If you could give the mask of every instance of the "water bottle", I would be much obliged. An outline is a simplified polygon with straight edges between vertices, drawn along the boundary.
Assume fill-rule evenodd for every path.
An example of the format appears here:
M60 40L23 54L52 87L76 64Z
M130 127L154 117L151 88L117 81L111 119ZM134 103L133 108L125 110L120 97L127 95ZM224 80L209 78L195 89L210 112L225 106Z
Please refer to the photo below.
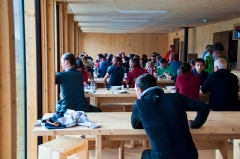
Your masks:
M94 79L97 79L98 77L98 70L96 66L94 66L93 70L94 68Z
M148 67L148 73L152 75L152 68L150 67Z

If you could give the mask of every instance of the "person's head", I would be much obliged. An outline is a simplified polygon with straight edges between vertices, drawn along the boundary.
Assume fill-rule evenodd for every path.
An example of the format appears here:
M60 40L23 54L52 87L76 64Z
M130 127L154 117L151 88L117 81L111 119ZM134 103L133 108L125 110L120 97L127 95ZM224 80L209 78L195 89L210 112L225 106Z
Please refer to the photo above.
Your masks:
M146 64L146 68L150 68L148 67L154 68L154 63L152 61L148 61Z
M112 61L113 55L112 54L108 54L107 59L108 61Z
M169 49L171 53L173 50L174 52L174 45L170 45Z
M136 59L140 60L140 57L137 55L135 55L134 58L138 58Z
M159 61L161 67L164 68L167 66L167 62L165 58L161 58Z
M101 61L101 62L106 61L106 57L104 56L102 56Z
M204 60L202 58L198 58L194 60L195 68L198 73L202 73L202 72L204 69Z
M102 53L103 56L107 58L108 57L108 53L104 52L106 53Z
M185 72L190 72L191 70L191 65L188 63L183 63L179 68L177 71L178 76L179 75L187 73Z
M115 56L122 58L122 57L121 53L119 53Z
M122 58L123 62L124 63L129 62L129 57L125 56Z
M170 54L169 57L169 62L173 62L174 60L174 55L176 54Z
M154 51L152 54L152 57L156 57L157 55L156 51L155 53Z
M145 54L143 54L142 57L145 61L147 59L147 55Z
M154 76L147 73L148 74L144 74L140 76L137 79L136 77L135 84L135 89L138 99L139 99L142 93L142 92L151 87L157 86L157 82L155 77Z
M119 57L114 56L112 60L112 65L115 66L120 66L121 62L122 64L122 59Z
M159 61L162 57L159 55L157 55L156 58L156 62L160 62Z
M78 67L78 69L83 69L83 63L80 59L76 59L76 63Z
M214 72L218 71L220 69L227 69L227 64L226 60L222 58L219 58L215 60L214 63Z
M97 60L100 61L102 60L100 59L104 56L102 54L98 54L97 56Z
M139 66L140 66L140 62L139 59L135 58L133 58L129 60L129 66L132 68Z
M125 56L125 52L122 52L121 55L123 59Z
M190 64L193 71L195 68L195 59L191 59L193 60L190 60L189 64Z
M134 58L135 54L128 54L129 59Z
M221 44L223 43L217 42L213 45L213 55L217 58L221 58L222 56L222 51L224 51L224 46Z
M140 60L140 64L142 67L145 63L145 59L141 58Z
M208 52L212 52L213 48L213 45L208 45L207 44L206 49Z
M179 61L179 55L178 54L174 54L174 58L173 56L174 61Z
M152 56L151 59L151 60L155 65L156 61L156 56Z
M75 56L71 53L66 53L62 55L61 60L61 65L63 69L64 70L66 71L71 68L77 68L76 61L76 60Z

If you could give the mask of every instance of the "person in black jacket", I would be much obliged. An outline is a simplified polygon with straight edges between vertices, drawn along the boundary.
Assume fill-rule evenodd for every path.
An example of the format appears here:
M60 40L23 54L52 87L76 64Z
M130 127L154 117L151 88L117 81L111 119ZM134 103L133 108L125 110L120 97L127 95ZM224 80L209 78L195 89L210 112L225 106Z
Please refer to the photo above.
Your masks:
M227 70L227 63L225 59L221 58L220 58L214 61L214 72L210 74L201 88L201 91L206 94L210 91L209 102L210 108L214 111L230 111L239 110L240 106L238 104L238 89L239 89L237 76L231 73Z
M151 145L151 149L143 151L142 155L142 159L198 159L198 153L192 140L189 128L200 128L205 122L208 116L210 108L206 103L192 99L180 94L172 93L165 94L161 88L157 86L156 79L151 74L145 74L138 77L135 82L135 88L138 99L135 102L133 106L131 119L132 127L135 129L140 129L144 128L148 136ZM197 115L194 121L187 121L187 115L185 111L197 111Z

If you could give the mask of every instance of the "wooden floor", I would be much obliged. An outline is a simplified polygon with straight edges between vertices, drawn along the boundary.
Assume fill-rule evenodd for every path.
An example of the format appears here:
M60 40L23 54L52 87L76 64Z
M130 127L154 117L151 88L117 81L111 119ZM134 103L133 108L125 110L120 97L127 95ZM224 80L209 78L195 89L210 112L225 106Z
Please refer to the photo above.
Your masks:
M142 151L143 151L142 146L138 141L135 141L135 148L132 149L125 146L124 151L124 158L127 159L140 159ZM118 159L118 149L116 149L104 148L102 152L102 159ZM199 159L215 159L215 151L213 150L200 150L198 151L199 155ZM228 158L231 159L233 158L233 154L232 150L233 148L233 144L231 143L229 143L229 151ZM95 152L94 150L90 150L89 155L89 159L95 159ZM129 144L129 142L125 141L125 144Z

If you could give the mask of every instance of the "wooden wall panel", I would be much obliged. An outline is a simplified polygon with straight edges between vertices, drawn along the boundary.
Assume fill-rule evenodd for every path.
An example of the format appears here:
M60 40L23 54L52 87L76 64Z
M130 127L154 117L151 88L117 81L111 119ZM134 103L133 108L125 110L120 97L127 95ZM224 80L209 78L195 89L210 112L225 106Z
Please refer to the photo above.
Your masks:
M64 2L62 3L63 7L62 5L63 9L62 7L63 11L62 9L63 19L63 53L69 52L68 49L68 9L67 2Z
M79 26L78 28L78 22L74 22L74 53L76 57L79 53L78 48L78 30Z
M121 52L125 52L127 54L132 53L137 54L141 56L143 54L147 54L149 58L154 51L159 53L164 54L168 51L168 34L115 34L87 33L83 33L81 47L81 52L84 51L94 58L95 60L97 55L98 54L104 52L111 53L114 55L116 55Z
M81 50L82 36L82 32L80 27L78 27L78 55L82 53Z
M68 14L68 31L67 29L68 37L68 52L70 52L74 54L75 54L74 51L74 15L72 14Z
M35 1L29 0L24 0L24 5L25 23L25 27L26 33L25 31L26 51L26 76L27 84L26 82L27 94L27 158L29 159L33 158L37 158L37 137L32 135L33 126L37 119L37 103L38 105L37 98L37 67L36 62L37 64L36 41L36 32Z
M16 127L17 122L16 121L16 80L15 57L15 53L14 30L14 22L13 5L13 1L3 0L0 6L0 14L3 16L0 16L0 56L1 60L0 65L0 159L14 159L18 156L16 154L17 150L17 143L16 138L17 134Z

